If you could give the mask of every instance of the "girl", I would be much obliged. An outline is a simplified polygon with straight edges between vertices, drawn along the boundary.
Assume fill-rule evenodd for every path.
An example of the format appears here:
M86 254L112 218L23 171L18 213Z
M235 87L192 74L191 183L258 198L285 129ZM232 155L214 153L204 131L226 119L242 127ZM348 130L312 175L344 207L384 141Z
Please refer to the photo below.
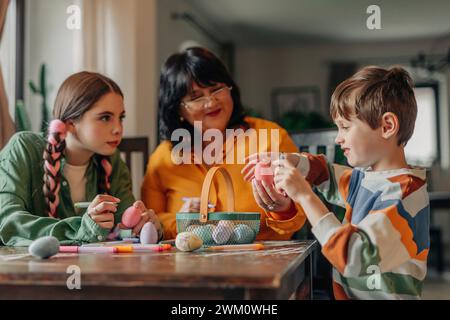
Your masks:
M51 235L57 238L64 244L77 244L101 241L105 240L113 227L119 221L125 209L132 205L140 208L143 212L140 223L132 230L137 235L146 221L153 221L162 236L161 226L152 210L147 210L141 201L135 201L131 191L131 182L128 169L121 159L117 148L122 138L125 113L122 93L119 87L111 79L96 73L82 72L73 75L66 79L58 91L53 111L54 120L50 124L47 139L43 135L29 132L16 133L0 153L0 241L3 245L20 246L28 246L31 241L43 236ZM74 209L74 202L87 201L92 202L87 209L78 210Z

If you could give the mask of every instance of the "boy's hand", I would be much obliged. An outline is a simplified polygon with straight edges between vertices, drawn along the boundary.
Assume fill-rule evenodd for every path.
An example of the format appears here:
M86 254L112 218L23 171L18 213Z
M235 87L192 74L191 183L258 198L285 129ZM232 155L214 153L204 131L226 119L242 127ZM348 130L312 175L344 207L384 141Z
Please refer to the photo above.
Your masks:
M114 214L117 210L117 204L121 200L112 196L104 194L105 195L97 195L91 203L87 209L87 212L93 221L102 228L107 229L112 229L114 225Z
M273 163L275 167L275 174L274 179L275 185L278 190L283 190L290 198L299 203L302 203L299 199L306 195L310 195L312 192L311 186L291 162L287 160L278 160Z

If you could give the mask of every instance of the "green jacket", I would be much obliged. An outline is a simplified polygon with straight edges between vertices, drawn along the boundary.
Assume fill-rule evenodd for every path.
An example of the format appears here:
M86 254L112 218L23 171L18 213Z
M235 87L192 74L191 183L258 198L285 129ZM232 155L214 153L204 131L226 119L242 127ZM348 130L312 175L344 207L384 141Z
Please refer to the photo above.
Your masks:
M84 209L75 209L71 197L69 185L63 174L61 177L60 202L57 209L58 218L49 217L46 212L43 191L43 152L46 142L43 135L30 132L21 132L14 135L6 146L0 153L0 245L17 246L27 246L34 240L43 236L51 235L59 239L62 244L77 244L104 241L111 230L99 227L90 217ZM124 162L121 160L119 151L110 157L113 169L110 194L122 200L115 215L115 225L119 222L125 209L132 205L135 201L132 191L130 173ZM93 156L86 172L87 179L86 190L86 201L92 201L98 193L97 186L97 161ZM61 171L64 166L66 160L62 159L61 164Z

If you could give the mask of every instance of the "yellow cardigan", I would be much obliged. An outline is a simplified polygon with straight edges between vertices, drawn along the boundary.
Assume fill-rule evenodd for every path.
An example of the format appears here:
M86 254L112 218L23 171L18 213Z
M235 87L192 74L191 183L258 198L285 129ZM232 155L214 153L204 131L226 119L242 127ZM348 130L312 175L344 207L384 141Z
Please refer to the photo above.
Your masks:
M177 233L176 224L176 215L183 203L182 197L200 197L202 184L208 169L205 164L184 164L178 165L173 162L171 158L172 145L170 141L164 141L156 149L150 158L141 190L141 197L146 206L155 210L159 217L163 226L165 239L174 239ZM297 205L285 213L266 212L258 206L253 196L251 183L245 182L240 172L245 164L225 164L227 150L224 142L224 164L218 164L227 169L231 176L235 192L235 210L239 212L261 212L261 218L260 231L256 240L289 240L293 233L303 226L306 218L302 208ZM270 149L270 129L279 129L279 152L298 152L297 148L286 131L273 122L257 118L247 117L246 121L257 133L259 129L267 129L268 142L259 146L258 152L264 152ZM213 184L210 194L210 202L216 204L215 211L226 211L226 188L223 179L219 177ZM234 151L235 155L245 147L245 157L250 154L248 138L245 144L241 143L237 144L234 138Z

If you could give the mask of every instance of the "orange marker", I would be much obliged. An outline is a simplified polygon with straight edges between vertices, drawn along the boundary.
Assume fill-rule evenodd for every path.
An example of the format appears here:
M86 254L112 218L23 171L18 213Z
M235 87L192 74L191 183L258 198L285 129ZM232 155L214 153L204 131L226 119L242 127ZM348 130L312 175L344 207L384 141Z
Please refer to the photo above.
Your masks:
M132 246L114 246L113 249L114 247L117 251L117 253L133 253L134 251Z
M233 245L213 246L209 247L204 250L209 251L230 251L235 250L233 251L240 250L262 250L264 249L264 245L260 243L255 243L253 244L249 244Z
M114 248L116 248L118 253L125 253L140 252L144 252L155 251L159 252L167 250L169 250L173 247L170 245L138 245L134 244L136 245L122 246L114 246Z

